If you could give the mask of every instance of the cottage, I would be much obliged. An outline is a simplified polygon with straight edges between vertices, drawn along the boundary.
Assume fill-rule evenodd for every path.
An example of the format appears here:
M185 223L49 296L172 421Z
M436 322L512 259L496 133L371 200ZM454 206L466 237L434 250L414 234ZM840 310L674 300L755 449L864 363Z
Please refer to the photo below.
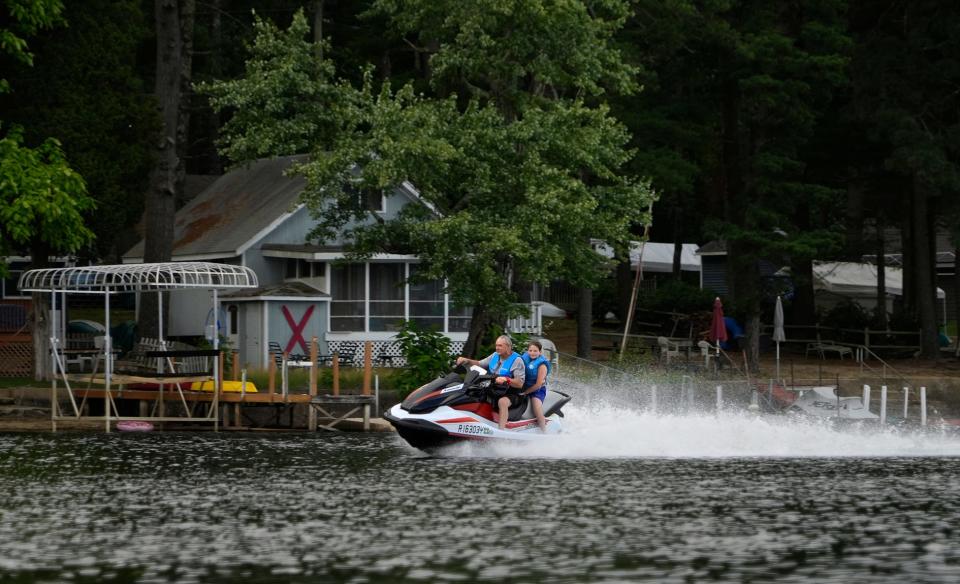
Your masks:
M225 296L218 319L207 308L207 299L182 294L171 302L169 336L199 336L215 325L239 352L241 361L255 367L265 367L271 342L290 352L304 352L311 336L319 337L322 353L335 350L339 343L372 340L383 346L393 338L401 322L406 319L437 327L458 346L466 340L470 322L470 309L454 306L440 281L408 285L405 281L418 270L417 257L401 254L379 254L363 262L343 263L345 240L327 241L323 246L307 243L307 236L316 223L298 197L306 184L302 177L285 175L285 171L304 156L291 156L257 161L224 174L176 214L172 261L210 261L245 266L256 271L261 287ZM418 204L436 212L407 181L393 189L361 195L373 215L391 220L405 205ZM143 262L143 241L122 256L125 264Z

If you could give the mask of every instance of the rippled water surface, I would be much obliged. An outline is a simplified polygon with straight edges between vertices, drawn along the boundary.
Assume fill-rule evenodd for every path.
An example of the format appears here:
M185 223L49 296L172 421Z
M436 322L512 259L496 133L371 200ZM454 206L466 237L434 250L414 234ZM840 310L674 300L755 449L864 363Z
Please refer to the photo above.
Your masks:
M0 581L142 582L471 581L677 581L955 582L960 580L960 441L939 436L877 435L753 419L635 416L629 426L598 422L615 417L616 412L593 412L593 432L573 425L565 440L523 451L469 447L431 458L405 447L395 435L259 434L204 433L0 435Z

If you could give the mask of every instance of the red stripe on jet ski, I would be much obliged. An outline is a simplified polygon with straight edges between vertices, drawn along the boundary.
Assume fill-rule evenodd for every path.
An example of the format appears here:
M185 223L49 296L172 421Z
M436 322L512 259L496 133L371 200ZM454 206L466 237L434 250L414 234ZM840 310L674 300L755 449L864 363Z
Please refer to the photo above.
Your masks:
M492 409L489 403L483 402L479 402L477 403L469 403L452 406L452 409L474 412L483 417L488 419L492 418Z
M459 417L461 418L455 418L442 420L438 420L435 422L439 424L452 423L475 422L479 421L474 418L466 417Z
M423 397L419 399L416 403L419 403L425 400L430 398L441 394L440 390L430 393Z

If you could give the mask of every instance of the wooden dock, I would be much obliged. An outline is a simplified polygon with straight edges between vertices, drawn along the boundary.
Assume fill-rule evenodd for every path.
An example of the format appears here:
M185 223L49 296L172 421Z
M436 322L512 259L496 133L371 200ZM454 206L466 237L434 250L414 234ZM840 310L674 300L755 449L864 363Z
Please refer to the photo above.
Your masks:
M274 416L277 424L283 412L289 415L288 429L338 431L357 415L363 431L371 431L371 409L377 397L371 395L372 363L372 345L368 341L365 348L363 389L361 394L340 394L339 379L339 362L335 353L332 362L332 387L328 395L320 395L317 385L317 374L319 366L317 337L311 341L309 386L297 392L288 391L286 385L277 392L276 381L277 368L273 359L269 360L268 389L253 391L222 391L222 382L208 375L186 374L170 374L153 376L148 373L120 373L111 375L109 381L104 374L63 374L59 378L64 384L59 388L55 380L50 390L52 430L60 422L88 420L99 420L109 432L111 425L124 420L152 421L162 423L177 422L192 423L197 422L212 423L215 431L221 426L233 429L241 428L243 418L253 419L243 413L243 406L260 407L273 405L279 408ZM105 413L98 416L89 414L90 400L103 400ZM193 383L212 381L217 390L207 391L190 389ZM124 401L139 401L139 416L127 415L132 407L117 405ZM297 410L307 415L305 423L294 425ZM238 381L240 376L235 357L232 376ZM223 357L220 353L218 370L222 379ZM288 358L284 353L280 367L285 367ZM377 429L383 429L383 424L376 424Z

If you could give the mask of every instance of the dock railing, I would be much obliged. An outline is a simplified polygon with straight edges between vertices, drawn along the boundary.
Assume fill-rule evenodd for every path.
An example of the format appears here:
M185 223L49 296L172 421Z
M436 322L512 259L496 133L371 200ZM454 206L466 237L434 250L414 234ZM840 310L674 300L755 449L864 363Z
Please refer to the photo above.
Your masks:
M860 329L833 327L817 325L784 325L786 340L781 343L785 345L794 344L829 343L851 347L862 346L869 350L871 355L877 355L876 351L887 352L914 352L919 350L920 331L873 329L867 327ZM762 325L762 334L771 335L773 329L772 325Z

